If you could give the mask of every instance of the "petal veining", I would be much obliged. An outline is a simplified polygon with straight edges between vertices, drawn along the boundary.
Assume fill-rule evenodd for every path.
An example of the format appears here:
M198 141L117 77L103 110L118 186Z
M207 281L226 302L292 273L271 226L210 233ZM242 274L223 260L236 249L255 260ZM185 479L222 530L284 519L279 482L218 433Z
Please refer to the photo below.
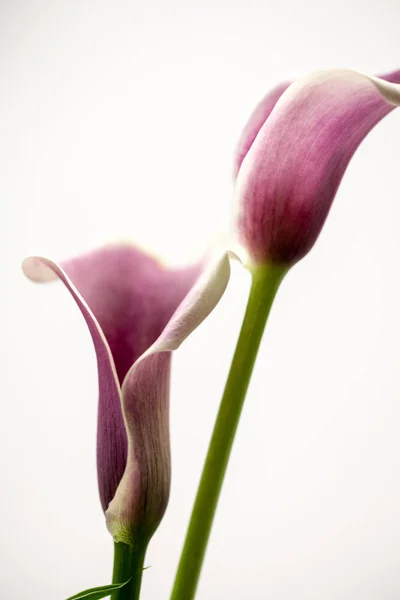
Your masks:
M229 253L225 253L217 260L211 262L196 282L176 311L155 343L140 357L127 374L122 387L123 409L128 437L128 456L126 469L117 492L106 513L108 527L115 540L133 544L136 535L151 536L162 517L168 501L170 487L169 402L169 385L171 354L201 323L212 311L224 293L230 277Z
M299 260L308 252L315 242L326 218L342 177L352 156L369 131L400 102L400 70L379 78L371 77L352 71L333 70L316 73L298 80L283 93L259 132L245 158L238 174L236 196L239 207L238 225L240 237L255 262L272 261L289 265Z
M199 275L200 267L195 265L185 269L167 270L153 258L132 246L118 245L105 247L64 262L59 265L42 257L33 257L25 260L23 266L25 274L34 281L42 282L60 278L73 296L87 323L95 348L98 366L99 392L97 451L98 482L102 508L106 510L115 493L126 467L127 449L127 436L122 412L120 387L126 374L134 362L153 344L165 327L172 315Z

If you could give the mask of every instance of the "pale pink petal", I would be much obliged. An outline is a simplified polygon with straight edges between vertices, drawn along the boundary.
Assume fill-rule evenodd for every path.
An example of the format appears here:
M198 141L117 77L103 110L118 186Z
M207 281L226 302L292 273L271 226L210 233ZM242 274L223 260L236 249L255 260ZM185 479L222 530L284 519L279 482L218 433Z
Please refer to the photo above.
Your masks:
M24 273L34 281L48 281L59 277L74 297L87 323L93 340L98 362L99 394L97 447L97 461L99 490L102 507L106 510L116 491L126 466L127 440L121 407L120 385L128 370L140 355L144 353L162 332L175 310L187 293L200 273L199 265L183 269L167 270L151 257L132 246L117 245L105 247L62 263L62 267L49 260L38 257L26 259L23 265Z

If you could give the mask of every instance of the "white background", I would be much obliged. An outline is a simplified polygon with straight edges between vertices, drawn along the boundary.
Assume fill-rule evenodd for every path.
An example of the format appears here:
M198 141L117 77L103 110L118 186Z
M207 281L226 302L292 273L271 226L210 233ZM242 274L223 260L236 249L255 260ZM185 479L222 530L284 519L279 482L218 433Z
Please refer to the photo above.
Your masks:
M278 1L93 0L2 0L0 11L0 198L1 292L0 597L9 599L63 600L80 589L109 582L113 547L98 500L95 468L96 366L90 338L78 309L61 285L36 286L23 278L19 264L25 254L42 253L58 259L116 238L133 239L176 262L199 253L204 243L229 226L231 211L231 165L233 148L243 123L259 98L276 82L320 68L349 67L376 74L400 67L399 36L400 6L396 0ZM357 153L346 174L325 227L311 254L288 275L279 293L259 355L212 534L198 594L200 600L393 600L400 597L400 317L399 261L400 253L400 112L392 114L372 132ZM215 312L174 357L171 412L173 483L168 511L148 550L142 599L168 599L204 455L235 342L248 288L248 277L236 267L228 293Z

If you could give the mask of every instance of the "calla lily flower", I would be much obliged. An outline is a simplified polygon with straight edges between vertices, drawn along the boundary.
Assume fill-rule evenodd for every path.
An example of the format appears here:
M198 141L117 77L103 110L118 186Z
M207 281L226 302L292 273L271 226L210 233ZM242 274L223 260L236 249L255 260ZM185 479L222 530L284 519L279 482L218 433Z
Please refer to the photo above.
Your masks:
M234 178L237 177L240 167L245 157L250 149L260 130L270 115L277 102L284 92L290 86L292 82L283 82L268 92L258 104L251 115L244 128L238 141L234 158Z
M253 264L273 263L290 266L305 256L315 243L327 216L343 175L356 149L371 129L400 103L400 70L378 77L371 77L349 70L328 70L303 77L291 85L283 84L267 95L254 111L245 128L237 148L234 171L237 175L235 194L238 210L238 225L239 237L249 254Z
M229 253L224 253L215 260L182 269L167 269L152 257L134 247L126 245L112 245L59 264L42 257L31 257L24 260L23 269L28 278L39 283L59 278L75 300L89 329L97 356L99 391L97 452L98 481L101 503L106 515L107 526L115 541L134 545L136 537L147 540L152 536L164 513L168 500L170 487L169 388L171 355L215 307L225 290L230 276Z

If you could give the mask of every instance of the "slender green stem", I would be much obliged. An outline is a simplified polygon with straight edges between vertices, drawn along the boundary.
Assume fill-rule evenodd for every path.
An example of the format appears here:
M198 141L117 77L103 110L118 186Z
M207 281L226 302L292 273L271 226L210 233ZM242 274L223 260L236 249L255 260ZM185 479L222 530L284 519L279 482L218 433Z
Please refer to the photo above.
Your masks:
M241 330L214 428L196 497L172 593L171 600L190 600L194 598L211 529L230 454L247 390L266 322L279 285L287 271L285 268L270 265L255 268L252 273L253 279L250 294Z
M113 583L122 583L131 578L130 583L119 591L114 592L111 597L114 600L139 600L143 567L147 544L139 544L137 548L120 542L114 544L114 556Z

